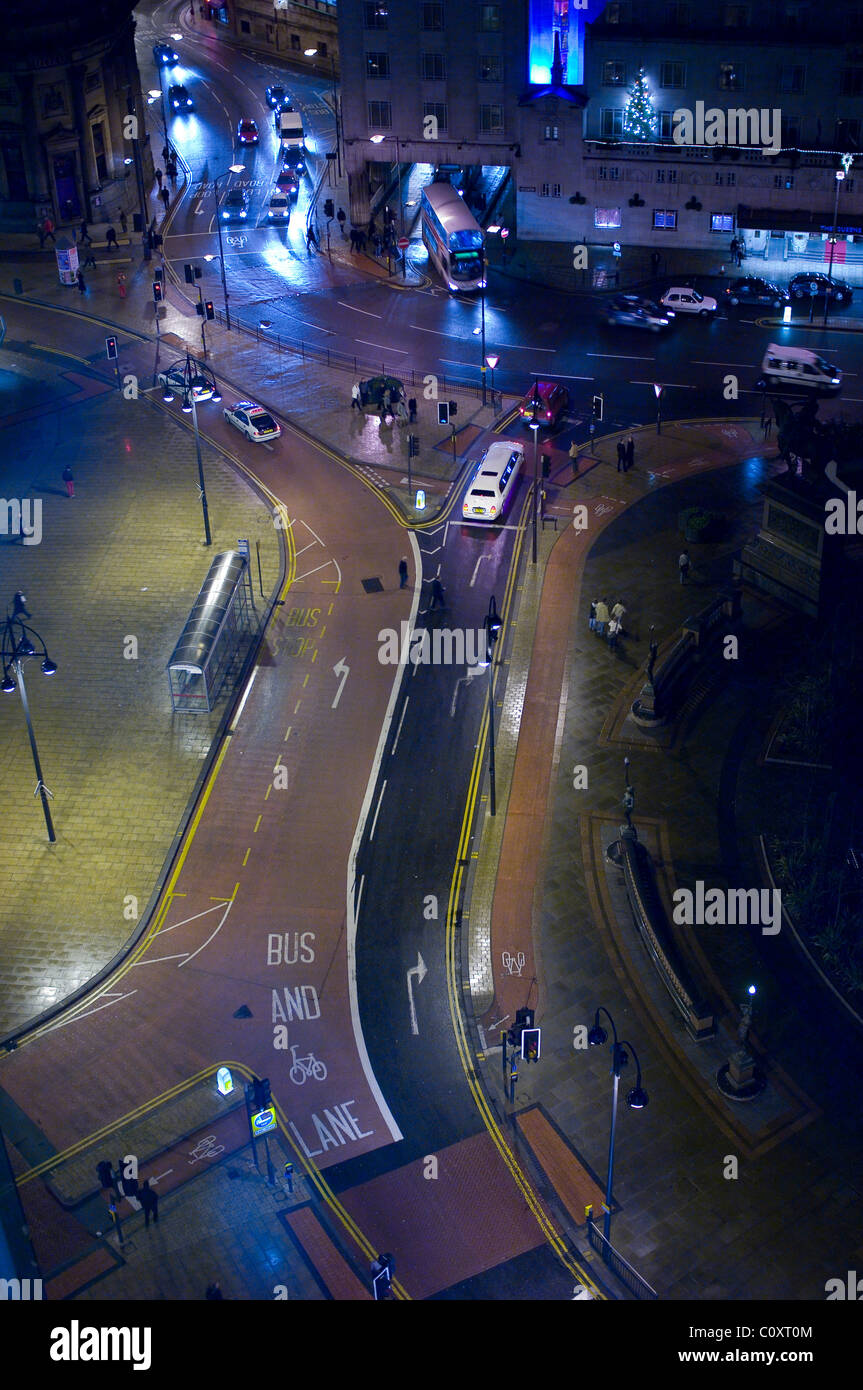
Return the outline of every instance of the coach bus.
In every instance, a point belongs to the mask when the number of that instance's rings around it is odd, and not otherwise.
[[[421,204],[422,220],[422,238],[432,262],[450,290],[460,292],[474,291],[484,287],[482,254],[484,241],[482,230],[461,196],[448,182],[433,182],[423,187]]]

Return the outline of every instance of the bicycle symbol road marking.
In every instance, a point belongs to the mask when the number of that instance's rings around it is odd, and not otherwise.
[[[194,1149],[190,1151],[189,1164],[192,1165],[200,1160],[213,1158],[224,1150],[225,1146],[221,1144],[216,1144],[216,1135],[210,1135],[198,1142]]]
[[[523,952],[518,952],[517,956],[513,956],[507,951],[503,951],[501,956],[504,972],[509,975],[516,975],[521,976],[525,963],[525,956]]]
[[[323,1061],[316,1059],[313,1053],[309,1053],[306,1057],[297,1057],[298,1049],[296,1045],[291,1045],[292,1063],[289,1074],[291,1080],[294,1084],[301,1085],[309,1078],[322,1081],[327,1077],[327,1068]]]

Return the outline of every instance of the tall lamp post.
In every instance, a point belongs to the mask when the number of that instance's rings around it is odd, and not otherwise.
[[[400,233],[403,238],[405,234],[404,211],[404,205],[402,191],[402,185],[400,151],[400,138],[397,136],[387,136],[379,134],[370,137],[370,143],[378,145],[382,144],[386,140],[392,140],[396,143],[397,163],[397,176],[399,196],[400,218]]]
[[[19,689],[37,778],[36,792],[40,793],[49,842],[57,842],[48,800],[53,795],[45,785],[29,708],[23,669],[24,659],[42,655],[41,667],[43,674],[50,676],[56,674],[57,666],[50,658],[44,643],[38,633],[23,621],[30,616],[26,608],[26,596],[19,590],[14,596],[11,612],[7,609],[2,641],[2,655],[3,675],[1,688],[3,693],[12,694]]]
[[[485,362],[491,372],[491,385],[492,409],[495,410],[495,399],[494,376],[494,372],[500,360],[499,355],[491,353],[485,356]]]
[[[594,1023],[588,1033],[588,1042],[590,1046],[604,1045],[608,1039],[607,1031],[600,1025],[599,1018],[601,1012],[605,1014],[613,1031],[612,1058],[613,1092],[606,1195],[604,1206],[604,1239],[610,1243],[611,1211],[613,1196],[613,1168],[617,1105],[620,1074],[629,1061],[628,1049],[635,1058],[637,1070],[636,1085],[626,1095],[627,1105],[632,1109],[643,1109],[648,1103],[648,1095],[641,1085],[641,1072],[640,1063],[634,1048],[628,1041],[618,1039],[615,1025],[610,1013],[601,1005],[595,1012]]]
[[[206,374],[202,365],[187,354],[182,372],[183,413],[192,414],[197,460],[199,484],[199,493],[201,501],[205,533],[205,545],[211,545],[212,540],[204,475],[196,403],[195,388],[212,383],[213,393],[210,399],[217,403],[222,400],[215,379]],[[171,403],[175,398],[169,386],[166,386],[163,398],[166,403]]]
[[[167,98],[165,92],[163,80],[163,71],[161,63],[159,68],[160,86],[159,90],[149,89],[148,94],[154,101],[159,98],[161,105],[163,126],[164,142],[164,149],[170,149],[167,125]]]
[[[538,438],[540,426],[538,415],[541,405],[538,389],[538,383],[535,379],[534,390],[531,404],[532,414],[529,424],[533,433],[534,453],[534,473],[532,519],[532,563],[537,564],[537,525],[538,503]]]
[[[336,151],[338,175],[340,179],[342,174],[340,151],[341,146],[340,135],[340,124],[339,105],[336,82],[334,55],[330,52],[331,76],[336,138]],[[317,57],[321,53],[317,47],[304,50],[305,57]]]
[[[842,170],[835,170],[835,181],[836,181],[832,230],[830,238],[830,247],[828,273],[828,278],[832,280],[832,274],[835,250],[835,244],[837,239],[838,203],[841,186],[852,166],[854,157],[851,153],[841,155]],[[826,324],[829,307],[829,296],[825,292],[823,323]]]
[[[230,324],[225,264],[222,239],[220,205],[218,185],[220,179],[228,177],[232,173],[237,174],[245,172],[245,165],[236,164],[213,179],[220,261],[225,311],[226,327],[230,331]]]
[[[501,629],[501,620],[498,614],[493,594],[490,599],[489,608],[484,620],[486,635],[486,657],[489,674],[489,768],[490,814],[495,817],[496,810],[494,719],[494,648]]]

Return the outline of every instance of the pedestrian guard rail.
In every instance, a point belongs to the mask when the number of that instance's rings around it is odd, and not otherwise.
[[[741,608],[741,590],[737,588],[726,590],[713,602],[683,624],[681,635],[666,653],[632,705],[632,715],[640,725],[656,727],[664,725],[678,712],[692,683],[693,675],[705,660],[718,656],[721,649],[721,639],[739,624]]]
[[[227,551],[215,557],[167,665],[172,706],[174,713],[209,713],[213,708],[232,662],[239,652],[245,636],[253,631],[253,604],[247,556],[237,551]]]
[[[636,1298],[654,1300],[658,1298],[658,1294],[652,1287],[616,1249],[605,1237],[594,1220],[592,1208],[587,1208],[587,1231],[590,1244],[598,1252],[605,1263]]]
[[[693,1041],[702,1041],[714,1035],[716,1028],[713,1012],[699,993],[692,979],[690,970],[677,943],[657,886],[650,854],[638,840],[634,830],[628,827],[611,849],[610,856],[623,870],[628,901],[637,930]]]

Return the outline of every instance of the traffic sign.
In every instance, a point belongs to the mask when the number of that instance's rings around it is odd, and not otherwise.
[[[399,250],[403,251],[407,249],[410,243],[409,240],[406,236],[403,236],[398,239],[397,244]]]

